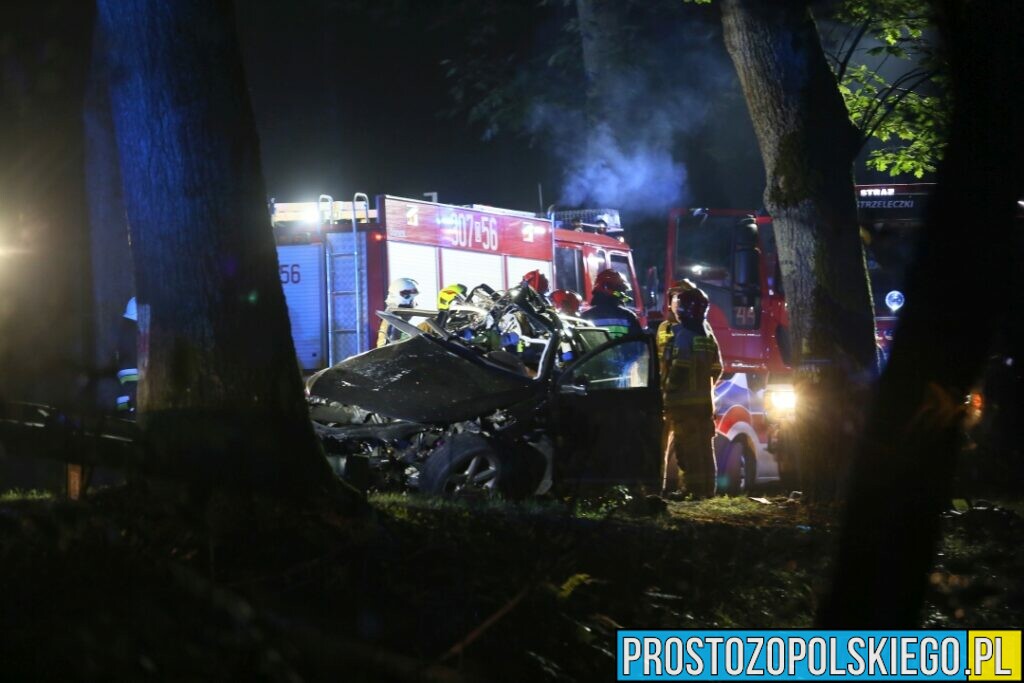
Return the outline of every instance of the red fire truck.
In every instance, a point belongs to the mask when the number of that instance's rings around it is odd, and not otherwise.
[[[374,312],[382,310],[389,281],[403,276],[416,280],[420,291],[417,306],[429,311],[435,306],[438,292],[447,284],[458,282],[472,287],[482,283],[501,290],[514,285],[528,272],[539,269],[556,288],[572,289],[589,300],[593,278],[606,267],[616,269],[639,292],[630,248],[617,234],[622,233],[617,210],[554,211],[548,216],[478,205],[458,206],[385,195],[378,196],[373,206],[366,195],[358,192],[349,203],[323,194],[317,202],[271,203],[271,214],[278,246],[279,272],[289,311],[294,341],[302,369],[313,372],[373,347],[380,322]],[[637,313],[643,316],[642,303],[637,296]]]
[[[707,293],[711,302],[708,318],[718,340],[723,357],[724,373],[715,390],[716,446],[720,489],[735,492],[746,486],[746,482],[783,479],[785,484],[795,483],[795,469],[781,446],[782,427],[792,416],[797,397],[789,380],[788,316],[771,218],[752,210],[675,209],[670,212],[667,239],[666,280],[692,279]],[[876,309],[876,342],[886,354],[898,312],[904,301],[902,287],[931,184],[908,185],[866,185],[857,187],[859,215]],[[753,215],[753,222],[740,220]]]

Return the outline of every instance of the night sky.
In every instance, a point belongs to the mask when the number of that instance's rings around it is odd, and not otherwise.
[[[259,124],[268,192],[281,202],[315,198],[321,192],[348,199],[355,191],[420,197],[423,192],[437,191],[442,201],[454,203],[486,203],[513,208],[536,209],[538,182],[552,193],[559,174],[543,151],[514,136],[503,136],[488,142],[481,141],[482,128],[468,125],[464,116],[446,116],[442,112],[451,108],[451,99],[440,61],[452,53],[451,44],[463,38],[458,29],[438,29],[429,3],[417,3],[400,15],[390,15],[384,10],[363,10],[358,3],[301,0],[278,2],[240,1],[239,28],[253,103]]]

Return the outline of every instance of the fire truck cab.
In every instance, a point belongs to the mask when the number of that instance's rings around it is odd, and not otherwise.
[[[614,233],[621,232],[617,211],[551,213],[547,216],[480,205],[458,206],[388,195],[377,196],[373,204],[367,195],[358,192],[351,201],[339,201],[322,194],[317,202],[271,203],[271,217],[277,243],[280,277],[288,307],[294,342],[302,370],[313,372],[374,347],[380,321],[374,312],[384,310],[388,284],[393,278],[408,277],[418,282],[419,294],[416,305],[427,316],[434,313],[439,290],[455,281],[470,287],[485,283],[498,291],[518,284],[525,273],[540,269],[554,288],[573,289],[589,301],[593,279],[603,268],[615,268],[639,291],[630,247]],[[642,301],[635,301],[638,315],[643,315]]]
[[[781,479],[785,485],[796,484],[796,466],[787,457],[784,438],[786,424],[791,420],[797,398],[789,378],[790,354],[787,311],[771,217],[754,211],[710,209],[675,209],[670,212],[667,240],[666,280],[688,278],[695,282],[708,294],[711,302],[708,318],[717,338],[723,358],[724,374],[715,389],[716,451],[720,488],[735,492],[749,481]],[[899,311],[904,302],[903,284],[923,220],[930,184],[857,185],[858,214],[875,305],[876,341],[882,358],[887,354]]]

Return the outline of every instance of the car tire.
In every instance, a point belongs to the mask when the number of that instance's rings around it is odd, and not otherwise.
[[[420,473],[419,488],[422,493],[447,497],[482,497],[497,496],[514,500],[525,498],[534,492],[539,484],[539,479],[532,475],[535,468],[530,467],[512,452],[480,435],[464,433],[455,435],[429,456]]]
[[[728,443],[726,452],[721,461],[724,465],[724,471],[719,480],[719,492],[732,496],[751,493],[756,482],[757,470],[756,459],[748,451],[742,438],[738,438]]]

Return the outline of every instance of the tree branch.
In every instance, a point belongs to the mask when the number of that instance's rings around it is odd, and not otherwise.
[[[862,121],[862,128],[871,125],[875,115],[894,91],[898,91],[905,82],[911,78],[916,78],[918,75],[928,73],[920,69],[914,69],[902,75],[877,93],[875,96],[873,105],[865,111]]]
[[[878,129],[881,125],[892,113],[902,100],[912,93],[915,93],[914,89],[920,85],[934,74],[934,72],[924,72],[912,85],[905,88],[898,89],[900,94],[894,100],[890,102],[881,116],[879,116],[870,129],[863,133],[858,151],[863,148],[867,141]],[[897,91],[893,87],[889,87],[888,94]],[[879,102],[885,101],[883,97]]]
[[[841,83],[847,69],[851,58],[867,31],[871,24],[871,20],[867,20],[861,26],[845,55],[837,70],[837,81]],[[844,39],[843,48],[846,42]]]

